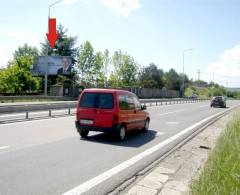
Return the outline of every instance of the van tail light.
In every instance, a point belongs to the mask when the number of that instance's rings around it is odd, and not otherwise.
[[[113,118],[113,123],[116,124],[118,123],[118,115],[114,115]]]

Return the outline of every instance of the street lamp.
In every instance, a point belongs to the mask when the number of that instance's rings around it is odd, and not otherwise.
[[[47,96],[47,92],[48,78],[48,46],[47,44],[46,57],[46,66],[45,79],[45,83],[44,92],[45,96]],[[48,10],[48,23],[49,21],[51,12],[51,8],[57,4],[63,1],[64,0],[59,0],[49,5]],[[48,25],[47,32],[49,32],[49,22]]]
[[[189,49],[187,49],[183,50],[182,57],[183,55],[183,81],[182,92],[182,96],[184,96],[185,82],[185,53],[188,52],[195,50],[192,48]]]

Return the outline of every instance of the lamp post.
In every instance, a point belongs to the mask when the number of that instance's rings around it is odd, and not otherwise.
[[[188,52],[193,51],[193,48],[189,48],[191,49],[184,49],[182,53],[183,63],[183,79],[182,92],[182,96],[184,96],[185,82],[185,53]]]
[[[48,78],[48,45],[47,43],[46,58],[46,66],[45,79],[44,92],[45,96],[47,96],[47,92]],[[59,0],[49,5],[48,10],[48,21],[49,21],[51,13],[51,8],[57,4],[63,1],[64,0]],[[49,22],[48,24],[47,33],[49,30]]]

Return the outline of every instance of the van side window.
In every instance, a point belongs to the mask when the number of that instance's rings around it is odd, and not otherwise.
[[[135,105],[137,110],[141,110],[141,104],[138,98],[136,97],[134,97],[134,99]]]
[[[118,96],[119,102],[119,106],[120,110],[128,110],[128,104],[126,100],[126,96],[120,95]]]
[[[135,105],[133,97],[129,96],[126,97],[126,98],[128,105],[128,109],[129,109],[132,110],[130,109],[135,109]]]

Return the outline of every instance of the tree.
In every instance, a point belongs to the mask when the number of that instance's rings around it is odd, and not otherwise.
[[[150,88],[160,88],[164,87],[164,73],[162,69],[158,69],[156,65],[153,63],[150,64],[150,65],[144,68],[143,69],[140,74],[139,77],[139,84],[141,87]]]
[[[110,83],[115,86],[118,85],[118,87],[125,87],[132,86],[136,85],[136,81],[138,72],[138,65],[135,61],[134,58],[129,55],[125,54],[124,55],[120,49],[119,51],[115,51],[113,56],[112,58],[112,62],[114,66],[114,71],[110,77]]]
[[[73,61],[73,64],[75,64],[78,52],[79,47],[76,47],[77,39],[77,37],[67,36],[68,29],[64,28],[65,27],[61,24],[57,26],[57,31],[59,36],[55,46],[54,48],[50,47],[49,41],[46,38],[44,43],[41,43],[41,55],[43,56],[47,55],[68,56],[72,57]],[[71,82],[72,84],[76,83],[78,79],[77,73],[73,68],[73,70],[70,76],[65,76],[60,75],[49,77],[48,82],[49,82],[49,86],[58,83],[62,84],[66,82]]]
[[[40,87],[40,79],[32,76],[32,75],[30,71],[26,71],[25,69],[18,66],[18,64],[11,63],[8,67],[8,68],[0,72],[0,93],[20,94],[22,94],[30,92],[38,92]]]
[[[45,56],[46,54],[51,55],[53,54],[61,56],[71,56],[75,61],[78,53],[78,47],[75,47],[77,41],[77,37],[67,36],[66,34],[68,31],[68,29],[65,29],[62,24],[58,25],[57,30],[59,36],[57,41],[56,42],[55,48],[54,48],[50,47],[48,40],[46,38],[44,43],[41,43],[42,48],[41,49],[41,55]],[[54,50],[55,49],[55,52]]]
[[[107,85],[108,81],[108,70],[109,64],[111,60],[109,55],[109,51],[106,49],[104,52],[103,58],[104,62],[104,87],[107,87],[108,83]]]
[[[38,78],[32,76],[31,71],[31,66],[33,65],[34,59],[34,58],[38,56],[38,51],[36,48],[29,46],[25,43],[22,47],[18,47],[18,49],[14,52],[13,56],[14,56],[13,60],[9,62],[8,67],[0,72],[0,93],[22,94],[24,93],[33,92],[38,92],[40,87],[40,82],[42,81]]]
[[[179,90],[180,90],[182,82],[181,83],[181,78],[177,72],[172,68],[173,69],[171,69],[167,72],[165,74],[165,78],[166,86],[168,89]]]
[[[13,57],[14,57],[12,62],[9,63],[16,63],[20,68],[24,68],[25,70],[30,71],[31,68],[34,62],[35,58],[39,56],[39,52],[37,48],[36,47],[32,47],[26,44],[25,43],[22,47],[18,47],[16,51],[13,53]]]
[[[96,82],[96,87],[104,87],[104,56],[101,52],[97,52],[95,56],[94,65],[94,70],[93,75],[94,73],[94,79]]]
[[[85,43],[80,46],[80,50],[79,51],[77,64],[80,72],[80,80],[83,82],[93,85],[94,80],[94,76],[96,69],[95,64],[96,66],[94,51],[93,47],[89,41],[86,41]]]

